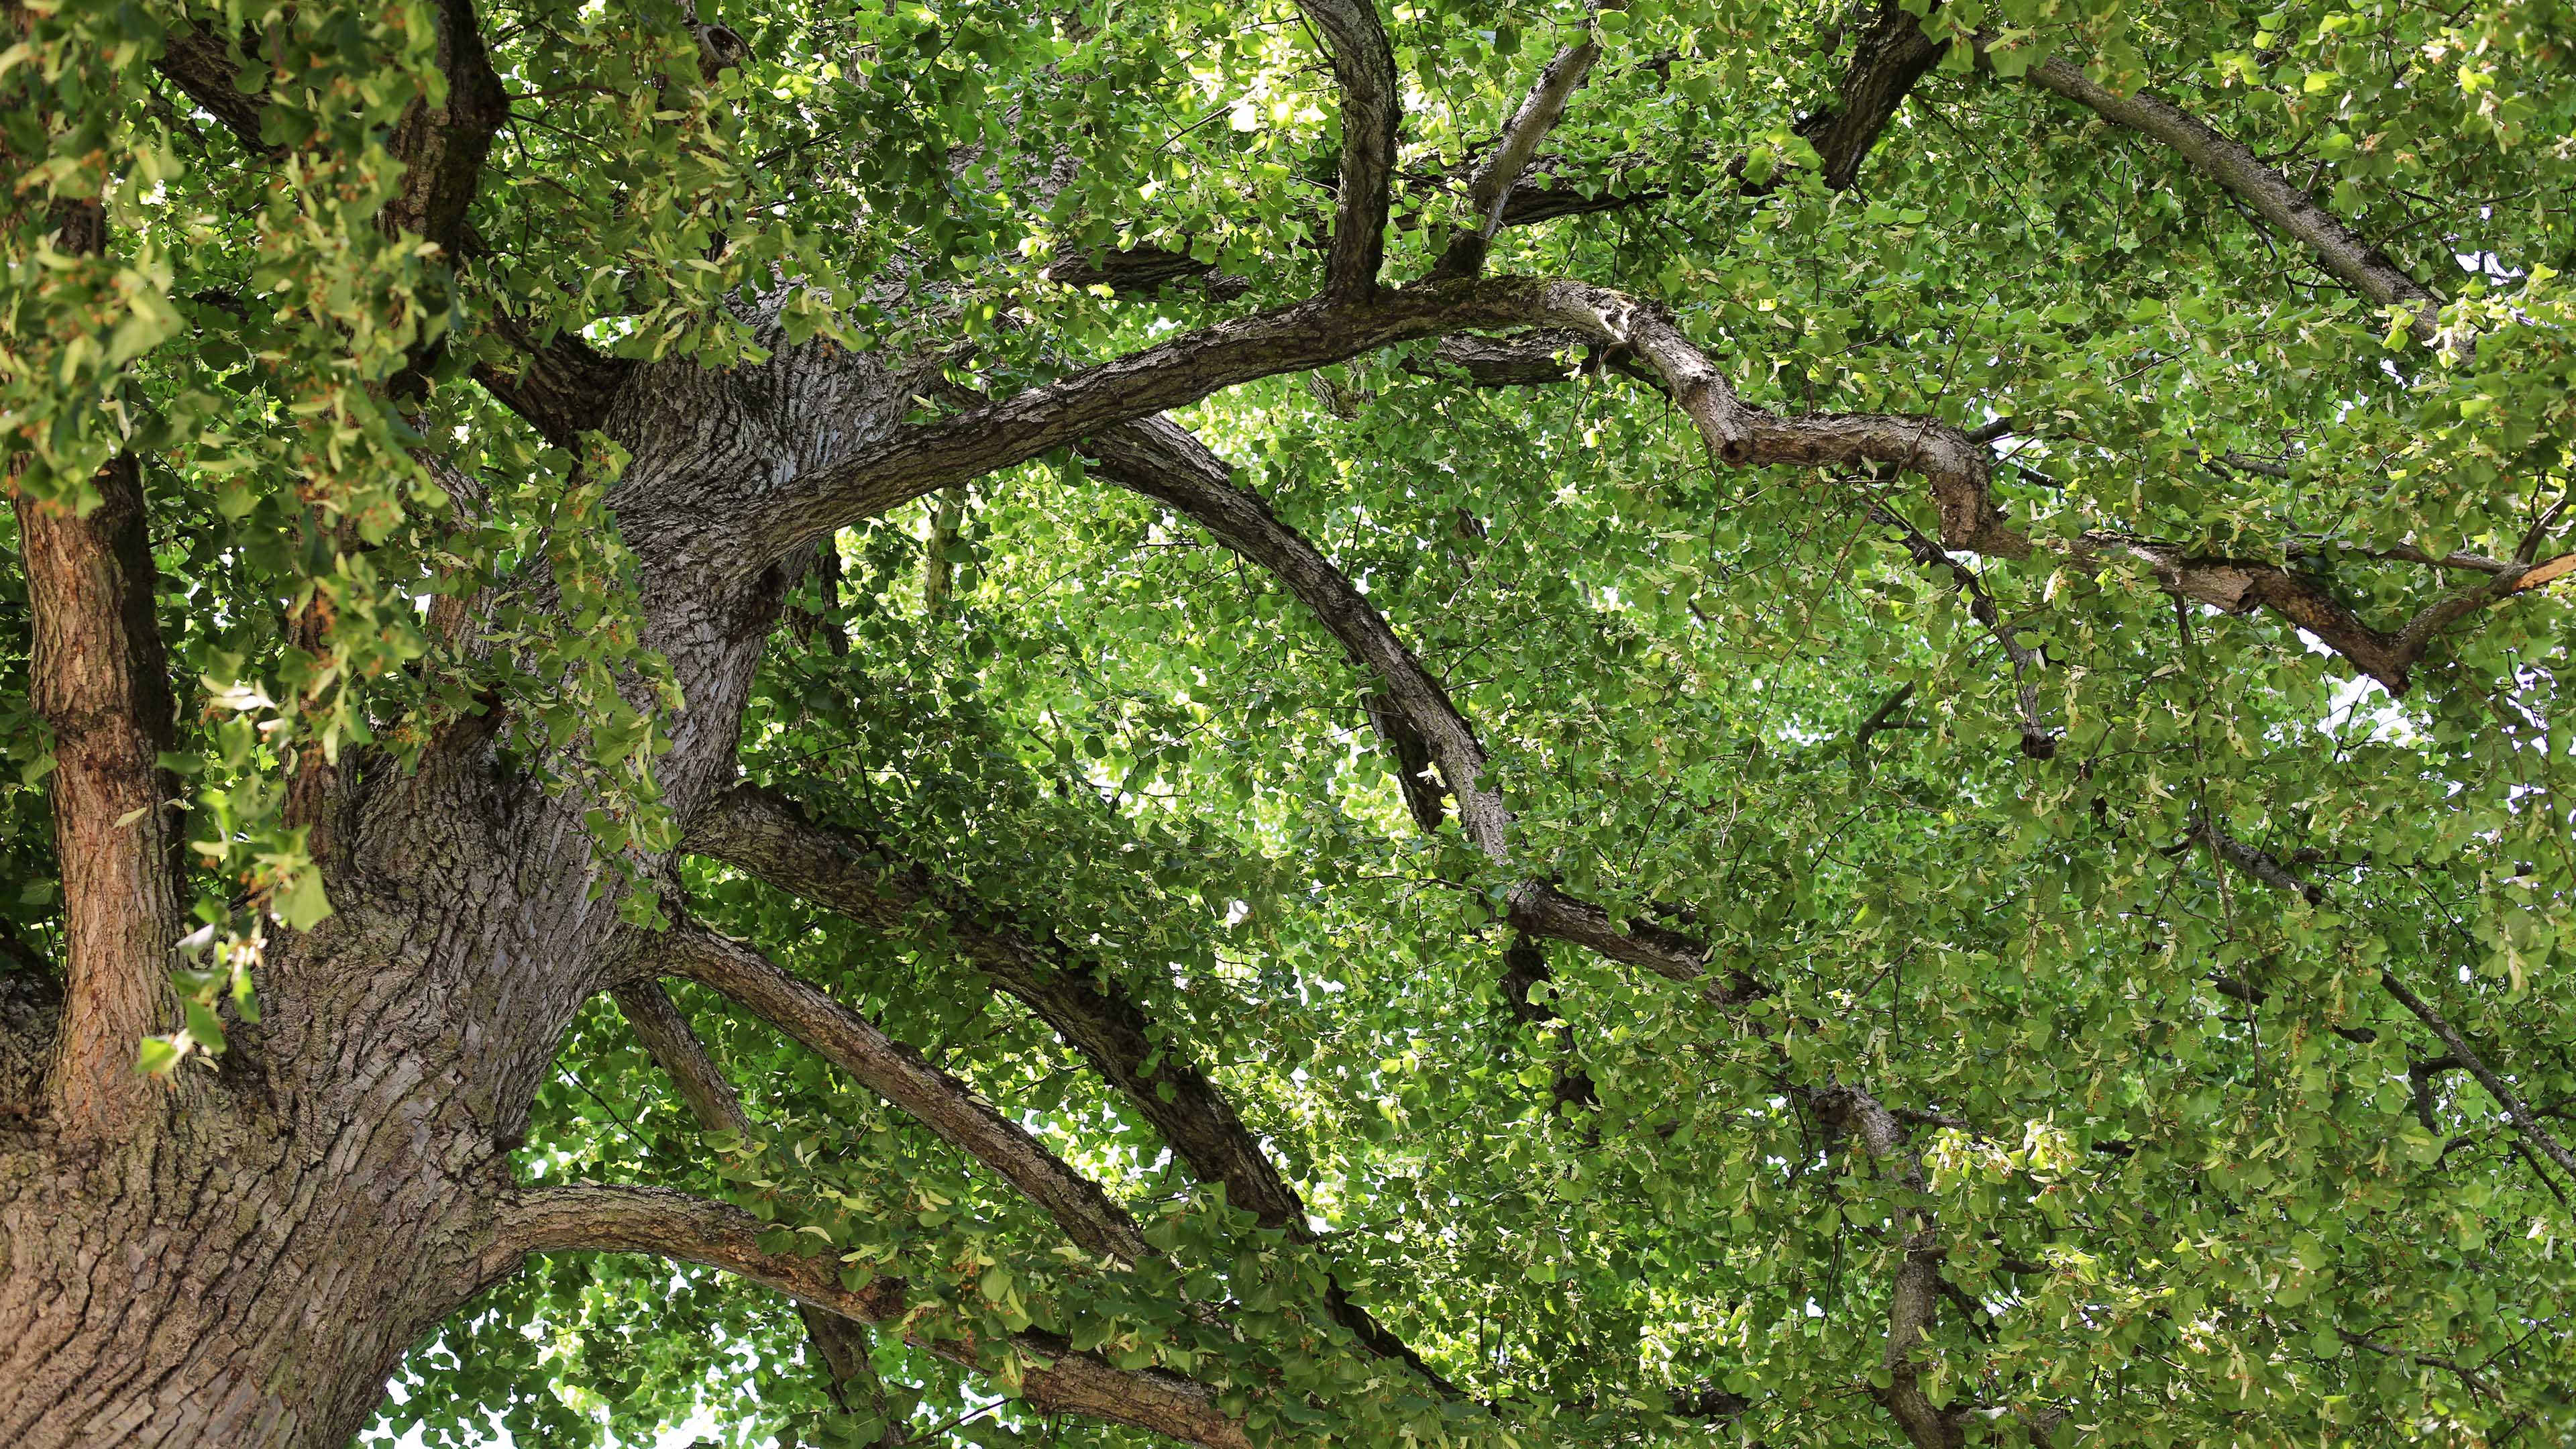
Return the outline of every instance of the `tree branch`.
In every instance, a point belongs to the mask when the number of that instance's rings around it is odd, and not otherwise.
[[[1372,0],[1299,0],[1299,10],[1321,35],[1328,50],[1340,95],[1342,140],[1333,234],[1324,296],[1334,302],[1365,301],[1374,295],[1383,261],[1383,235],[1389,211],[1402,98],[1394,58]]]
[[[572,1184],[521,1191],[508,1206],[502,1231],[485,1258],[487,1276],[498,1279],[530,1252],[595,1251],[643,1253],[725,1270],[778,1291],[819,1310],[869,1324],[898,1323],[908,1309],[906,1284],[881,1277],[855,1292],[842,1286],[835,1259],[766,1252],[758,1244],[763,1225],[748,1212],[671,1189],[597,1184]],[[1162,1370],[1121,1371],[1090,1354],[1075,1353],[1049,1334],[1022,1333],[1012,1343],[1032,1366],[1024,1375],[1024,1398],[1040,1411],[1073,1413],[1153,1431],[1208,1449],[1252,1449],[1243,1425],[1219,1407],[1214,1389]],[[941,1338],[916,1343],[971,1368],[984,1368],[971,1342]]]
[[[1186,332],[1152,347],[943,420],[897,428],[843,462],[734,499],[682,498],[621,500],[621,526],[679,567],[702,569],[717,579],[746,575],[852,521],[883,512],[932,491],[1028,460],[1117,424],[1190,403],[1245,381],[1328,365],[1386,345],[1478,326],[1507,326],[1521,319],[1534,284],[1522,280],[1412,287],[1382,294],[1365,309],[1314,300]]]
[[[745,783],[714,797],[689,824],[682,849],[724,863],[789,894],[889,934],[910,934],[917,912],[937,912],[945,934],[979,973],[1025,1004],[1121,1090],[1201,1179],[1225,1184],[1230,1205],[1253,1213],[1267,1226],[1303,1225],[1304,1206],[1214,1084],[1184,1056],[1151,1039],[1147,1018],[1123,988],[1098,978],[1059,941],[994,922],[946,889],[924,867],[898,859],[881,844],[850,829],[816,822],[798,803],[772,790]]]
[[[970,1085],[938,1069],[812,984],[783,971],[751,947],[692,923],[673,928],[654,966],[719,991],[777,1026],[988,1167],[1049,1213],[1073,1240],[1089,1251],[1130,1264],[1154,1256],[1126,1212],[1099,1187],[1058,1159],[1042,1143],[975,1093]]]
[[[1900,1210],[1909,1223],[1890,1295],[1889,1334],[1881,1363],[1889,1386],[1870,1390],[1918,1449],[1956,1449],[1965,1442],[1958,1412],[1937,1407],[1923,1388],[1915,1356],[1916,1345],[1930,1336],[1943,1286],[1939,1266],[1943,1253],[1933,1212],[1921,1202],[1927,1190],[1920,1155],[1907,1149],[1905,1132],[1897,1117],[1870,1093],[1858,1087],[1840,1086],[1806,1094],[1810,1105],[1833,1138],[1853,1137],[1873,1160],[1897,1162],[1905,1187],[1918,1200]]]
[[[2410,331],[2423,344],[2435,342],[2440,299],[2370,243],[2307,198],[2306,193],[2260,161],[2251,150],[2178,107],[2145,91],[2123,96],[2090,79],[2079,65],[2055,55],[2027,70],[2024,78],[2031,84],[2083,106],[2108,120],[2167,145],[2198,171],[2247,204],[2275,230],[2304,244],[2328,272],[2380,306],[2400,305],[2408,310]],[[1992,40],[1979,37],[1979,54],[1987,55]]]
[[[753,1123],[738,1093],[659,982],[648,978],[628,982],[613,989],[611,994],[637,1040],[667,1076],[699,1124],[710,1131],[749,1131]]]
[[[618,987],[611,993],[638,1040],[667,1075],[701,1127],[709,1131],[748,1132],[754,1124],[733,1086],[658,981],[640,980]],[[799,1312],[818,1361],[826,1370],[827,1388],[837,1408],[849,1411],[844,1385],[873,1371],[866,1331],[846,1318],[799,1303]]]
[[[518,355],[508,362],[476,361],[471,376],[551,444],[569,449],[578,448],[580,432],[601,427],[613,396],[638,366],[633,360],[604,356],[571,333],[561,333],[541,343],[516,319],[495,311],[488,324]]]
[[[480,171],[498,127],[509,117],[508,100],[484,47],[472,0],[436,0],[436,64],[446,81],[444,97],[435,104],[425,93],[404,109],[387,146],[404,167],[400,187],[379,213],[378,224],[388,233],[409,232],[437,244],[452,263],[464,251],[466,211],[479,187]]]
[[[1085,444],[1102,477],[1164,503],[1208,529],[1218,540],[1279,579],[1354,656],[1377,676],[1379,696],[1430,753],[1457,804],[1459,824],[1471,844],[1499,863],[1511,863],[1509,809],[1490,783],[1486,756],[1474,731],[1437,680],[1349,580],[1307,540],[1276,518],[1258,495],[1233,483],[1230,467],[1169,418],[1158,417],[1105,430]],[[1598,908],[1573,900],[1545,881],[1532,879],[1517,885],[1509,895],[1510,924],[1534,934],[1567,940],[1678,979],[1696,981],[1705,977],[1705,950],[1678,934],[1638,922],[1623,930]]]
[[[1560,119],[1574,91],[1581,86],[1601,51],[1588,32],[1583,40],[1560,51],[1539,74],[1513,116],[1504,127],[1493,150],[1469,181],[1466,204],[1476,227],[1453,238],[1434,268],[1434,277],[1472,277],[1481,271],[1492,237],[1503,224],[1507,203],[1535,156],[1536,149]]]
[[[2550,1132],[2530,1106],[2483,1058],[2435,1006],[2420,997],[2383,965],[2379,982],[2388,995],[2421,1021],[2448,1050],[2451,1057],[2481,1083],[2505,1111],[2510,1122],[2529,1144],[2555,1162],[2572,1179],[2576,1179],[2576,1154]],[[2302,880],[2272,855],[2231,837],[2213,823],[2203,822],[2195,836],[2222,861],[2264,884],[2297,894],[2312,904],[2323,903],[2327,894],[2321,886]]]
[[[1913,87],[1938,62],[1944,47],[1926,36],[1914,16],[1892,3],[1882,3],[1869,28],[1860,36],[1834,102],[1801,120],[1795,130],[1819,152],[1822,178],[1829,190],[1845,191],[1855,183],[1861,166]]]
[[[2193,557],[2175,546],[2097,530],[2063,547],[2071,558],[2125,556],[2146,564],[2170,593],[2240,616],[2260,606],[2310,633],[2359,670],[2399,697],[2411,687],[2411,670],[2442,632],[2464,617],[2566,573],[2576,554],[2538,563],[2520,561],[2491,572],[2484,582],[2443,595],[2417,612],[2394,634],[2375,629],[2339,601],[2321,580],[2263,560]]]
[[[1141,1008],[1115,981],[1097,976],[1055,936],[998,923],[939,883],[931,873],[854,830],[817,822],[791,799],[762,787],[742,784],[714,798],[690,824],[682,849],[723,862],[781,890],[892,935],[908,934],[918,912],[937,912],[948,941],[998,988],[1023,1002],[1122,1093],[1200,1180],[1224,1184],[1229,1206],[1251,1212],[1263,1227],[1284,1229],[1294,1241],[1312,1241],[1304,1204],[1216,1085],[1170,1040],[1157,1041]],[[1378,1324],[1335,1283],[1328,1291],[1329,1308],[1373,1353],[1401,1360],[1444,1389],[1448,1386],[1412,1349]]]
[[[46,1094],[58,1123],[71,1134],[113,1136],[156,1102],[162,1087],[134,1072],[139,1041],[163,1027],[169,1015],[166,982],[183,929],[180,894],[181,823],[173,809],[178,779],[158,763],[175,742],[175,712],[166,649],[155,614],[156,577],[139,466],[132,453],[119,452],[87,482],[94,499],[32,497],[20,488],[21,459],[8,471],[33,629],[28,670],[31,703],[53,734],[54,770],[47,779],[62,892],[66,981]],[[53,215],[57,248],[72,256],[101,257],[108,241],[104,207],[94,199],[56,202]]]

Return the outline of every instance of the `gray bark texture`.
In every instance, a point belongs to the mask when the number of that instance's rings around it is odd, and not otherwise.
[[[590,889],[609,869],[580,822],[586,802],[507,765],[490,728],[453,728],[416,772],[398,773],[361,759],[337,772],[336,845],[325,867],[335,913],[311,932],[282,934],[261,970],[263,1021],[235,1024],[219,1071],[183,1070],[175,1087],[132,1078],[134,1038],[157,1022],[176,911],[138,894],[104,918],[132,937],[74,949],[129,986],[107,1042],[39,1099],[23,1037],[70,1016],[56,1002],[13,990],[0,1027],[18,1027],[0,1064],[0,1235],[0,1440],[16,1449],[92,1446],[344,1446],[369,1418],[401,1353],[535,1246],[518,1226],[508,1167],[561,1034],[588,997],[624,979],[647,940]],[[618,389],[607,424],[634,456],[618,495],[628,509],[834,462],[908,405],[903,381],[869,360],[811,347],[726,375],[682,365],[639,370]],[[732,777],[737,718],[780,597],[781,564],[708,588],[646,559],[646,641],[670,660],[686,696],[660,778],[684,818]],[[57,650],[65,727],[94,722],[121,777],[149,776],[149,748],[118,743],[168,705],[133,706],[125,646]],[[95,1080],[142,1097],[107,1130],[62,1085]],[[52,614],[67,627],[113,631],[128,589],[95,580],[84,595],[109,607]],[[105,538],[128,526],[124,514],[101,508],[80,531]],[[103,579],[118,555],[109,536],[83,556]],[[655,880],[669,862],[646,858],[624,863]],[[96,821],[123,795],[66,817]]]

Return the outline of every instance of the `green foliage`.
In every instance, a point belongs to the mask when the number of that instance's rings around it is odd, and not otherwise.
[[[788,603],[826,633],[773,641],[743,728],[742,764],[1121,984],[1275,1150],[1324,1232],[1304,1246],[1230,1211],[1081,1060],[978,978],[937,919],[885,936],[693,861],[689,903],[966,1078],[1134,1208],[1170,1264],[1107,1270],[957,1154],[716,997],[682,1003],[751,1100],[753,1138],[701,1135],[604,1005],[570,1032],[525,1150],[528,1175],[680,1184],[747,1206],[791,1249],[909,1285],[914,1339],[878,1337],[890,1402],[834,1412],[792,1310],[712,1273],[607,1256],[535,1265],[414,1352],[382,1428],[438,1444],[630,1442],[709,1413],[732,1444],[902,1422],[970,1443],[1124,1444],[1142,1435],[996,1407],[1019,1328],[1221,1385],[1266,1442],[1862,1445],[1898,1442],[1865,1390],[1887,1385],[1888,1296],[1911,1212],[1937,1214],[1954,1300],[1919,1356],[1935,1402],[2066,1412],[2058,1444],[2547,1444],[2576,1434],[2566,1187],[2467,1078],[2375,986],[2384,969],[2431,995],[2565,1137],[2576,1109],[2567,588],[2530,590],[2457,626],[2395,700],[2273,618],[2178,606],[2144,565],[1980,560],[2061,747],[2045,762],[2019,752],[2015,670],[1963,600],[1861,512],[1929,513],[1905,482],[1710,469],[1686,422],[1614,372],[1513,392],[1465,387],[1423,344],[1211,399],[1184,419],[1384,611],[1476,726],[1515,814],[1516,863],[1627,919],[1667,912],[1764,993],[1741,1009],[1559,944],[1542,995],[1566,1036],[1519,1026],[1501,998],[1503,866],[1411,825],[1360,703],[1371,682],[1286,593],[1178,519],[1055,458],[975,483],[946,610],[920,606],[929,514],[917,506],[840,531],[837,597],[806,579]],[[634,627],[635,566],[602,502],[625,460],[601,437],[550,447],[469,381],[524,340],[571,332],[620,357],[748,364],[763,354],[727,302],[794,282],[788,337],[974,355],[959,375],[999,393],[1316,286],[1338,123],[1319,43],[1285,6],[702,3],[750,52],[711,80],[678,9],[512,0],[482,14],[512,104],[457,259],[380,230],[391,122],[439,80],[425,7],[231,7],[276,156],[255,155],[150,73],[175,11],[129,3],[45,11],[0,62],[13,175],[0,406],[28,495],[73,498],[116,449],[144,458],[197,852],[189,1030],[146,1051],[165,1070],[250,1015],[260,943],[329,909],[284,782],[317,759],[408,769],[432,738],[506,702],[510,750],[583,799],[604,849],[642,861],[677,841],[651,770],[681,691]],[[1406,170],[1456,175],[1552,49],[1594,23],[1606,54],[1549,147],[1552,186],[1655,202],[1503,233],[1492,270],[1577,275],[1659,300],[1761,407],[2019,419],[1998,495],[2035,538],[2108,530],[2307,570],[2390,629],[2443,586],[2394,550],[2511,556],[2576,468],[2572,17],[2564,5],[1950,0],[1932,31],[2001,39],[1988,72],[1956,43],[1846,194],[1823,190],[1795,122],[1834,89],[1867,16],[1737,0],[1636,0],[1624,10],[1440,0],[1387,11],[1406,94]],[[2155,146],[2011,82],[2049,52],[2186,103],[2450,296],[2475,353],[2432,353]],[[15,524],[0,520],[0,877],[0,927],[43,950],[60,932]],[[1806,1094],[1842,1084],[1913,1115],[1924,1180],[1835,1151]],[[1042,282],[1048,260],[1144,246],[1245,280],[1129,298]],[[1491,1414],[1361,1356],[1321,1309],[1329,1272]],[[1427,270],[1464,186],[1401,188],[1390,273]],[[2295,865],[2324,899],[2272,892],[2192,844],[2206,821]],[[52,251],[44,201],[104,196],[109,253]],[[1722,1425],[1664,1411],[1710,1389],[1750,1402]],[[1556,1100],[1567,1042],[1598,1103]],[[924,1345],[985,1343],[974,1375]]]

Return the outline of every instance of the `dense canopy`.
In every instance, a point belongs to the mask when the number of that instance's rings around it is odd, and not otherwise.
[[[2576,809],[2568,649],[2576,544],[2576,13],[2558,1],[1776,0],[749,0],[178,6],[54,0],[11,7],[0,139],[10,177],[0,403],[13,506],[0,535],[0,1320],[0,1441],[340,1445],[362,1427],[432,1445],[645,1444],[682,1427],[729,1444],[2534,1445],[2576,1438]]]

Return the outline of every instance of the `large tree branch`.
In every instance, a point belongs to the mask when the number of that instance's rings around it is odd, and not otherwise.
[[[763,1224],[741,1209],[670,1189],[596,1184],[572,1184],[523,1191],[509,1204],[503,1230],[487,1256],[485,1271],[496,1280],[531,1252],[595,1251],[643,1253],[720,1269],[781,1292],[812,1308],[869,1324],[898,1324],[908,1310],[907,1288],[901,1281],[882,1277],[855,1291],[842,1286],[835,1258],[766,1252],[759,1245]],[[1252,1449],[1242,1423],[1219,1408],[1216,1392],[1204,1384],[1159,1370],[1121,1371],[1046,1334],[1023,1333],[1013,1343],[1030,1367],[1022,1379],[1026,1402],[1044,1412],[1067,1412],[1150,1430],[1208,1449]],[[945,1338],[918,1340],[924,1348],[972,1368],[985,1369],[971,1342]]]
[[[2173,104],[2144,91],[2122,96],[2088,77],[2081,66],[2054,55],[2025,72],[2027,82],[2083,106],[2104,118],[2167,145],[2198,171],[2247,204],[2274,229],[2306,246],[2326,271],[2378,305],[2405,307],[2413,335],[2426,345],[2435,341],[2440,299],[2364,238],[2308,199],[2306,192],[2260,161],[2250,149]],[[1981,53],[1991,44],[1980,39]]]
[[[178,781],[159,761],[175,742],[175,710],[165,646],[155,616],[156,577],[139,466],[133,454],[121,452],[88,481],[95,498],[33,498],[19,486],[21,459],[9,471],[33,629],[28,673],[34,710],[52,731],[54,770],[48,778],[64,917],[66,985],[46,1092],[57,1121],[71,1134],[113,1135],[149,1106],[160,1088],[133,1071],[139,1041],[165,1024],[168,975],[183,928],[179,884],[181,825],[173,807]],[[89,198],[54,205],[55,244],[63,253],[97,259],[106,249],[104,206]]]
[[[1472,845],[1498,863],[1512,864],[1509,809],[1491,781],[1487,757],[1474,730],[1438,681],[1350,580],[1299,533],[1277,519],[1260,496],[1236,484],[1226,463],[1169,418],[1158,417],[1104,430],[1084,446],[1103,477],[1166,504],[1281,581],[1336,639],[1373,672],[1387,711],[1398,713],[1429,753],[1457,802],[1459,825]],[[1532,934],[1567,940],[1681,980],[1705,977],[1705,950],[1677,934],[1639,922],[1623,928],[1597,907],[1574,900],[1541,879],[1516,884],[1509,896],[1510,923]]]
[[[1121,986],[1095,974],[1052,933],[1027,931],[997,921],[940,883],[930,871],[853,830],[814,821],[794,800],[747,783],[715,797],[692,819],[682,848],[734,867],[776,888],[889,934],[907,934],[921,912],[935,913],[946,938],[996,987],[1023,1002],[1123,1094],[1199,1179],[1223,1184],[1229,1204],[1299,1241],[1311,1241],[1304,1203],[1215,1084],[1173,1042],[1157,1039],[1144,1012]],[[1335,1285],[1328,1290],[1330,1311],[1374,1353],[1406,1362],[1436,1385],[1446,1381]]]
[[[1191,331],[1135,353],[946,419],[896,429],[843,462],[734,499],[620,499],[621,524],[658,554],[722,577],[755,571],[855,519],[872,516],[933,491],[1029,460],[1111,426],[1196,401],[1223,389],[1260,378],[1321,367],[1391,344],[1478,326],[1506,326],[1519,319],[1537,282],[1502,280],[1404,288],[1360,309],[1317,299]]]
[[[746,1132],[753,1124],[738,1092],[657,980],[646,978],[627,982],[613,989],[611,995],[636,1038],[669,1079],[694,1118],[707,1130]]]
[[[1265,1226],[1303,1226],[1304,1206],[1215,1085],[1184,1055],[1153,1039],[1146,1016],[1123,988],[1095,976],[1061,941],[995,921],[945,887],[928,871],[853,830],[816,822],[795,800],[747,783],[717,795],[691,820],[682,849],[723,862],[787,893],[892,935],[908,934],[922,912],[934,913],[944,934],[993,985],[1023,1002],[1127,1097],[1201,1179],[1225,1184],[1231,1206],[1254,1213]]]
[[[497,129],[509,117],[508,100],[486,52],[472,0],[436,0],[436,65],[445,79],[445,96],[434,102],[427,93],[412,102],[399,118],[387,148],[404,166],[400,187],[377,216],[384,231],[416,234],[437,245],[451,262],[464,251],[467,209],[479,188],[481,169]]]
[[[1375,293],[1384,255],[1383,235],[1389,212],[1401,107],[1401,93],[1394,58],[1372,0],[1299,0],[1299,10],[1321,35],[1329,53],[1340,95],[1342,140],[1332,242],[1327,266],[1326,299],[1342,302],[1366,300]]]
[[[2447,1017],[2383,966],[2380,972],[2381,988],[2441,1041],[2457,1064],[2465,1068],[2505,1110],[2508,1120],[2527,1142],[2576,1180],[2576,1155],[2551,1131],[2511,1084],[2495,1071]],[[2293,893],[2315,905],[2328,898],[2323,886],[2304,880],[2271,854],[2232,837],[2212,822],[2202,822],[2195,837],[2225,864],[2268,886]]]
[[[700,1126],[709,1131],[749,1132],[753,1124],[738,1093],[658,981],[639,980],[617,987],[612,994],[635,1036],[668,1077]],[[799,1303],[799,1311],[815,1354],[826,1373],[829,1392],[838,1408],[849,1410],[843,1385],[874,1375],[866,1331],[847,1318]]]
[[[992,1170],[1051,1215],[1073,1240],[1092,1252],[1130,1264],[1154,1256],[1129,1217],[1101,1188],[1061,1161],[1031,1134],[976,1094],[970,1085],[940,1070],[814,985],[781,969],[751,947],[692,923],[672,929],[653,966],[709,986],[771,1022]]]
[[[571,333],[559,333],[541,344],[518,320],[496,312],[490,324],[516,355],[504,362],[477,361],[471,375],[484,388],[553,445],[577,449],[580,432],[601,427],[614,394],[638,366],[633,360],[603,355]]]

